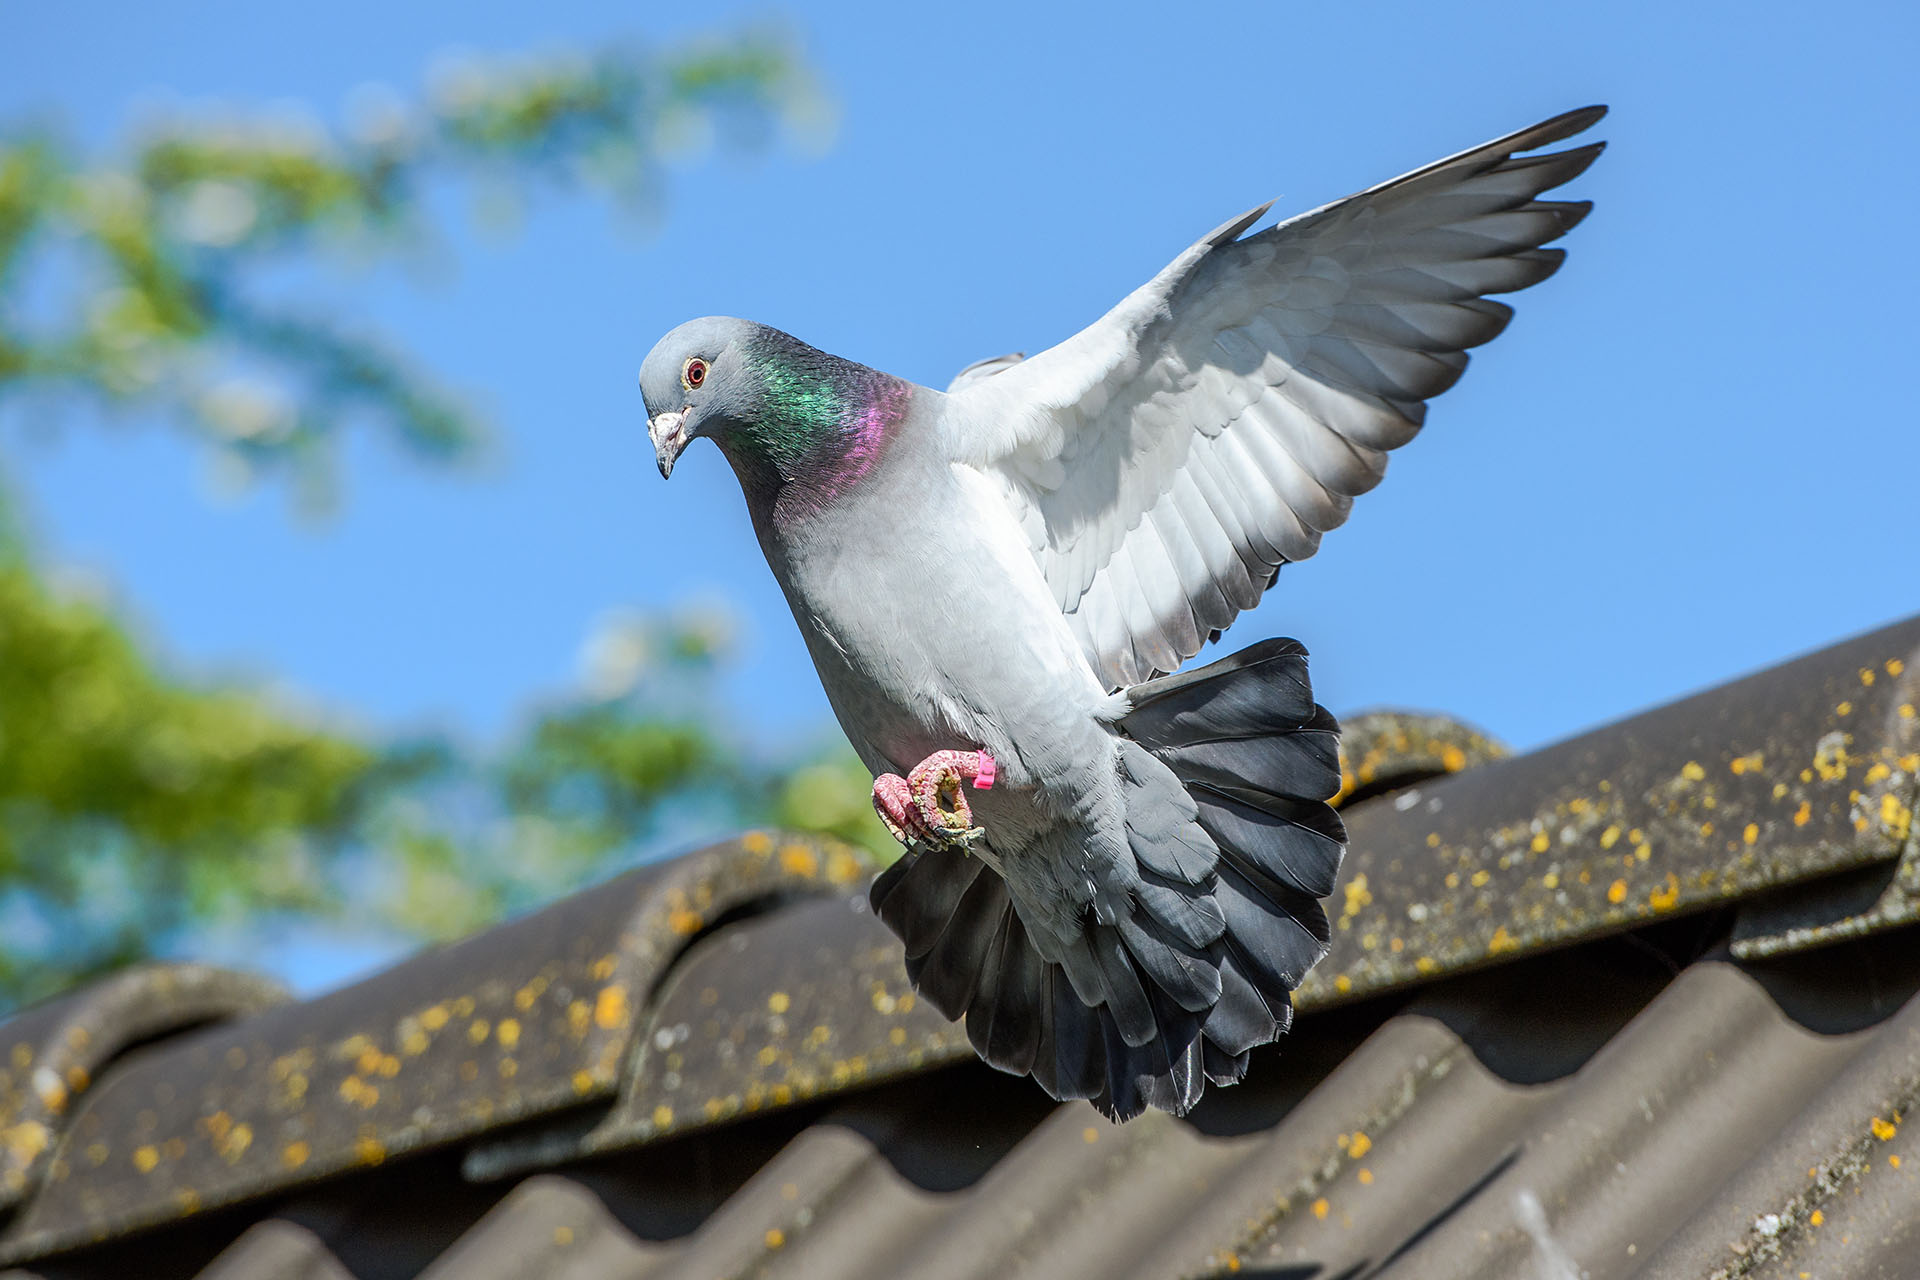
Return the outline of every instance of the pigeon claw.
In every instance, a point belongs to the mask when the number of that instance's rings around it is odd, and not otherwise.
[[[997,770],[993,757],[985,751],[947,750],[933,753],[914,768],[906,779],[894,774],[881,774],[874,782],[872,803],[889,832],[905,846],[920,841],[936,844],[967,844],[985,833],[974,825],[972,812],[964,794],[968,783],[980,791],[993,787]]]
[[[903,845],[910,845],[922,836],[920,815],[916,806],[907,780],[899,775],[890,773],[877,776],[873,782],[872,801],[875,811],[892,836]]]

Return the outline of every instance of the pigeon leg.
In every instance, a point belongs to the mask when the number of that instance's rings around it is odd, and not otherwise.
[[[919,818],[933,832],[949,840],[964,838],[975,831],[971,811],[964,794],[966,782],[983,791],[992,787],[996,773],[996,765],[991,755],[984,751],[945,750],[933,753],[912,770],[908,783]]]
[[[874,809],[891,834],[905,846],[920,841],[939,844],[963,843],[982,833],[973,826],[971,810],[964,797],[964,785],[970,782],[975,789],[987,790],[995,783],[996,763],[987,751],[946,751],[936,752],[914,768],[907,779],[895,774],[881,774],[874,780],[872,798]]]

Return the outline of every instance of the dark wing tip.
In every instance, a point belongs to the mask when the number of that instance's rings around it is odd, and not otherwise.
[[[1514,132],[1464,154],[1499,155],[1531,151],[1574,136],[1591,127],[1607,114],[1608,108],[1602,104],[1569,111]]]
[[[1595,104],[1565,112],[1521,132],[1533,136],[1526,148],[1541,146],[1570,137],[1582,132],[1596,124],[1608,114],[1609,108],[1603,104]]]

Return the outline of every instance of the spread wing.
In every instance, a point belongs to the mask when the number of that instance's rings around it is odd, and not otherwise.
[[[1579,134],[1606,113],[1596,106],[1556,117],[1243,238],[1264,206],[1206,236],[1094,325],[1030,360],[985,362],[956,379],[946,412],[954,455],[995,480],[1091,664],[1111,688],[1175,669],[1260,598],[1284,562],[1305,559],[1384,473],[1387,452],[1411,440],[1423,422],[1427,399],[1450,387],[1467,365],[1467,350],[1497,336],[1511,317],[1510,307],[1484,296],[1534,285],[1557,270],[1565,251],[1540,247],[1577,225],[1591,205],[1536,199],[1587,169],[1603,143],[1531,157],[1516,154]]]

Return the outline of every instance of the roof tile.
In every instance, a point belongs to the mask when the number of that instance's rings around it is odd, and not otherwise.
[[[682,949],[710,923],[759,903],[844,889],[867,874],[864,864],[841,846],[756,832],[673,861],[643,869],[452,946],[428,951],[351,988],[174,1040],[138,1055],[89,1092],[50,1163],[47,1184],[0,1238],[0,1261],[98,1239],[387,1159],[537,1114],[610,1098],[618,1087],[637,1025],[656,984]]]

